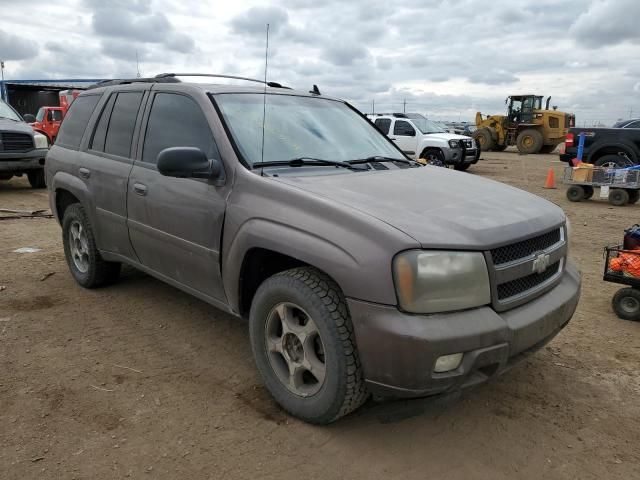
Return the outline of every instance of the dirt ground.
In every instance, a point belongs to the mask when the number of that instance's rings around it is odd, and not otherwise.
[[[0,479],[214,478],[487,479],[640,479],[640,324],[622,321],[613,314],[609,301],[618,287],[601,281],[602,245],[621,241],[622,229],[639,221],[640,206],[612,207],[602,199],[573,205],[566,200],[564,187],[546,191],[541,188],[550,165],[559,177],[563,168],[555,155],[523,156],[510,152],[484,154],[484,160],[468,172],[492,178],[543,196],[561,205],[572,221],[571,255],[583,271],[583,296],[573,321],[550,345],[497,380],[453,398],[367,405],[356,413],[328,427],[314,427],[291,418],[280,411],[262,387],[251,356],[246,324],[192,297],[136,271],[127,269],[120,284],[90,292],[74,284],[64,261],[60,229],[54,219],[0,220],[0,293]],[[46,191],[32,191],[24,179],[0,182],[0,208],[27,209],[48,208]],[[12,253],[19,247],[39,247],[38,253]]]

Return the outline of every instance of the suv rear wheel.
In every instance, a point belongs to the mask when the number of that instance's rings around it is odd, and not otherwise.
[[[105,261],[98,251],[90,222],[84,209],[80,204],[76,203],[71,205],[65,210],[62,224],[63,232],[63,243],[66,260],[73,276],[80,285],[86,288],[94,288],[112,283],[118,279],[121,267],[120,263]]]
[[[313,268],[295,268],[275,275],[265,280],[256,293],[250,310],[250,334],[253,353],[259,371],[267,388],[278,403],[291,414],[305,421],[318,424],[330,423],[358,408],[368,397],[357,352],[353,330],[345,300],[338,286],[328,276]]]

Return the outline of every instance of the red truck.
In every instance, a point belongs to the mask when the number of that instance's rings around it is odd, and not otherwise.
[[[34,121],[29,123],[33,130],[46,136],[50,145],[54,143],[58,133],[63,118],[71,103],[79,94],[81,90],[67,90],[59,92],[60,106],[44,106],[39,109],[37,113]]]

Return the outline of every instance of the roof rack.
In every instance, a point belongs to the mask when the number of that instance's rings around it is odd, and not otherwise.
[[[161,79],[174,78],[179,76],[183,77],[188,76],[193,76],[210,77],[231,79],[247,81],[263,84],[265,84],[270,87],[277,88],[281,88],[290,89],[290,87],[283,86],[279,83],[275,82],[266,82],[261,80],[238,76],[218,74],[194,73],[163,73],[155,76],[156,79]]]
[[[398,118],[408,118],[406,113],[374,113],[370,115],[379,116],[392,116]]]
[[[96,83],[88,87],[87,86],[87,90],[109,86],[122,85],[126,84],[139,83],[177,83],[181,82],[177,79],[168,77],[166,78],[144,78],[122,79],[104,80]]]

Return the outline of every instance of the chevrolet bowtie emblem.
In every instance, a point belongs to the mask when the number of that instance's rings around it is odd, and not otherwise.
[[[550,255],[542,253],[537,256],[533,262],[532,267],[533,272],[540,274],[544,273],[548,267],[550,263]]]

